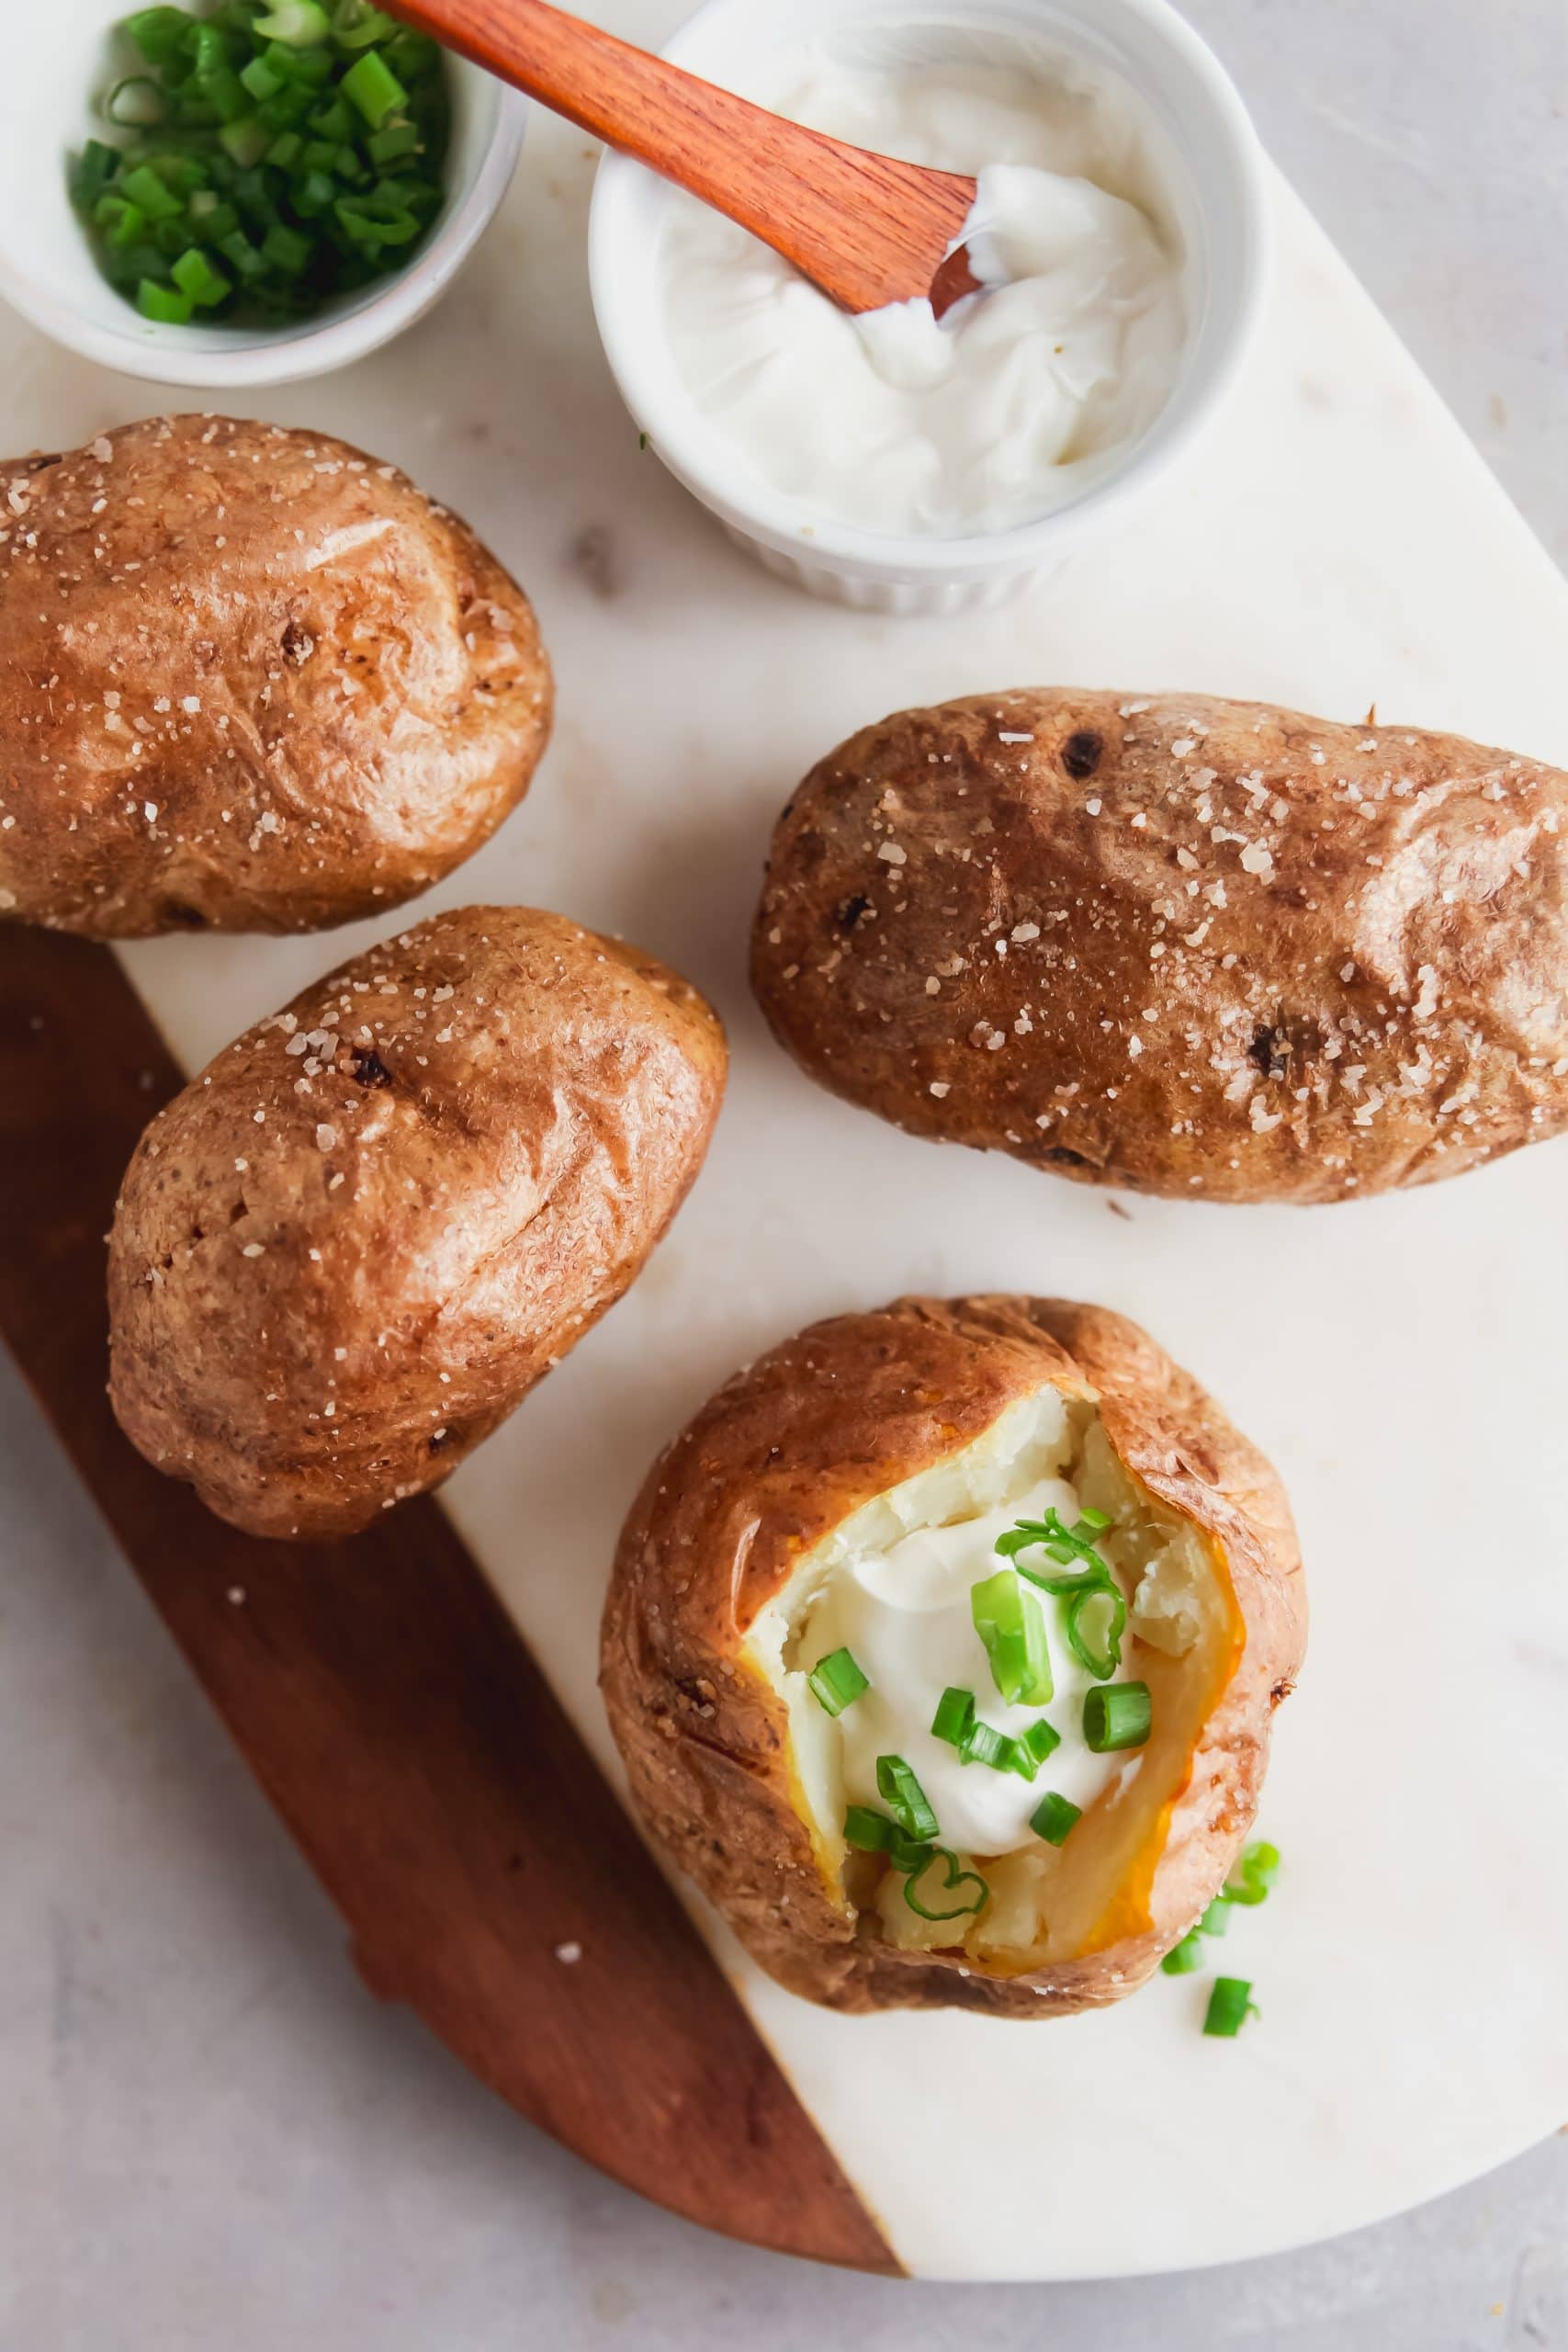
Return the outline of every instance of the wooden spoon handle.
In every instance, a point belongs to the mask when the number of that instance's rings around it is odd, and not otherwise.
[[[539,0],[390,0],[391,11],[708,203],[784,255],[848,311],[860,311],[925,292],[974,203],[975,181],[882,157],[795,125]]]

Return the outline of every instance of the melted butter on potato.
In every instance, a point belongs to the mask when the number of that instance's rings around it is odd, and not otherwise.
[[[238,1039],[159,1114],[141,1139],[123,1182],[110,1242],[111,1396],[120,1425],[152,1463],[192,1482],[215,1511],[256,1534],[320,1536],[352,1532],[392,1502],[434,1485],[501,1420],[633,1281],[696,1176],[717,1112],[726,1070],[723,1032],[698,991],[652,958],[550,914],[518,908],[471,908],[438,916],[343,966]]]
[[[821,1083],[917,1134],[998,1150],[1078,1180],[1212,1200],[1333,1201],[1460,1172],[1568,1126],[1568,775],[1449,735],[1329,723],[1276,707],[1203,697],[1039,689],[899,713],[843,743],[807,777],[776,826],[752,937],[752,985],[776,1036]]]
[[[0,465],[0,914],[107,939],[191,928],[291,933],[392,909],[473,854],[525,792],[550,729],[551,675],[528,600],[477,537],[398,471],[327,435],[257,423],[189,415],[150,419],[101,435],[81,451]]]

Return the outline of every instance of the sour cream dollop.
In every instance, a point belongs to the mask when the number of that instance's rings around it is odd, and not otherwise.
[[[1039,1481],[1021,1499],[986,1515],[914,1532],[882,1551],[867,1551],[842,1565],[811,1613],[802,1647],[808,1663],[847,1645],[871,1685],[839,1718],[845,1798],[886,1812],[875,1781],[878,1756],[898,1754],[911,1766],[938,1819],[941,1843],[969,1855],[997,1856],[1032,1842],[1031,1816],[1049,1789],[1085,1810],[1112,1777],[1130,1769],[1127,1755],[1092,1753],[1081,1736],[1082,1702],[1093,1680],[1063,1638],[1061,1604],[1043,1593],[1055,1691],[1046,1707],[1009,1705],[995,1690],[987,1652],[973,1623],[973,1587],[1008,1564],[995,1554],[995,1540],[1022,1516],[1037,1520],[1052,1508],[1071,1526],[1080,1514],[1073,1485],[1054,1476]],[[1018,1735],[1043,1714],[1062,1738],[1032,1783],[976,1761],[967,1764],[930,1729],[938,1702],[948,1686],[973,1690],[978,1717],[1003,1732]]]
[[[1066,503],[1114,466],[1156,419],[1177,379],[1187,329],[1182,253],[1161,197],[1147,131],[1129,94],[1092,79],[1081,66],[1025,57],[946,67],[851,64],[823,40],[744,93],[792,118],[863,147],[976,176],[979,193],[964,233],[976,271],[988,290],[956,306],[940,322],[923,300],[851,318],[756,240],[693,199],[671,193],[663,248],[664,306],[671,354],[696,405],[759,476],[811,512],[880,533],[954,537],[1013,527]]]

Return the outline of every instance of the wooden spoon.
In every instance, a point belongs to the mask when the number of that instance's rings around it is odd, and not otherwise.
[[[714,207],[782,254],[844,310],[858,313],[909,299],[929,297],[938,315],[978,285],[958,239],[976,198],[975,179],[890,159],[804,129],[538,0],[389,0],[390,11]]]

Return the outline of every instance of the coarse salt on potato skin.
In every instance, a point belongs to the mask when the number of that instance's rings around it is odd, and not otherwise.
[[[896,715],[843,743],[809,775],[776,826],[751,944],[752,985],[775,1035],[808,1072],[835,1091],[920,1135],[1002,1150],[1080,1181],[1219,1201],[1328,1202],[1458,1173],[1568,1126],[1568,775],[1460,738],[1375,724],[1345,727],[1268,706],[1201,697],[1044,689],[979,696]]]
[[[310,930],[394,909],[474,853],[524,795],[550,731],[552,680],[529,601],[476,537],[398,471],[325,435],[226,418],[179,415],[130,424],[68,455],[0,466],[0,914],[104,939],[196,929],[282,933]]]
[[[547,912],[480,906],[439,915],[339,967],[229,1046],[152,1121],[126,1171],[110,1240],[111,1398],[122,1429],[158,1468],[190,1481],[219,1515],[258,1535],[319,1537],[352,1532],[389,1503],[436,1485],[626,1289],[678,1209],[701,1165],[722,1098],[727,1055],[719,1022],[695,989],[649,956]]]
[[[1043,2018],[1114,2001],[1141,1984],[1222,1886],[1256,1812],[1274,1710],[1292,1688],[1305,1648],[1306,1604],[1299,1548],[1288,1500],[1270,1464],[1138,1325],[1106,1310],[1059,1300],[995,1295],[943,1300],[917,1297],[819,1323],[774,1347],[721,1387],[651,1467],[621,1535],[602,1625],[601,1685],[637,1810],[652,1837],[721,1912],[756,1960],[796,1993],[841,2010],[953,2006],[1009,2018]],[[745,1655],[748,1634],[814,1546],[863,1505],[973,1442],[1017,1400],[1046,1384],[1098,1397],[1099,1417],[1121,1463],[1146,1493],[1217,1545],[1244,1636],[1158,1833],[1146,1876],[1130,1892],[1125,1927],[1077,1956],[1025,1971],[992,1973],[963,1950],[905,1950],[891,1944],[829,1883],[799,1810],[785,1702]]]

